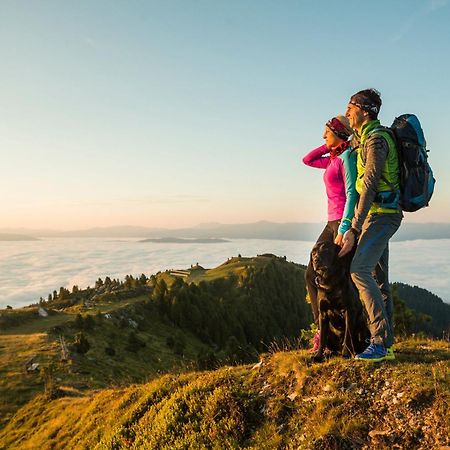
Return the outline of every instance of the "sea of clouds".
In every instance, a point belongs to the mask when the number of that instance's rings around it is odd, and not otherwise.
[[[224,262],[230,257],[239,255],[250,256],[266,253],[273,253],[280,256],[286,256],[288,260],[307,265],[312,242],[250,239],[237,239],[226,243],[210,244],[177,244],[143,243],[133,239],[61,238],[50,238],[29,242],[0,242],[0,308],[5,308],[7,304],[14,307],[23,306],[37,302],[41,296],[46,299],[49,294],[62,286],[71,290],[73,285],[77,285],[81,288],[94,285],[99,277],[103,279],[107,276],[122,279],[128,274],[138,276],[142,273],[149,275],[168,269],[183,269],[197,263],[206,268],[212,268]],[[426,288],[448,302],[450,301],[450,240],[419,240],[390,243],[390,281],[398,281]]]

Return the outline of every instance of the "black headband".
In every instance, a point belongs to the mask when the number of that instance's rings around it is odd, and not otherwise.
[[[362,94],[359,93],[352,96],[349,103],[354,105],[358,107],[364,111],[373,113],[378,114],[380,109],[380,105],[379,105],[369,98]]]

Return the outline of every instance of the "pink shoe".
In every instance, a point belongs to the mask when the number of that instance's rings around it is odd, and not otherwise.
[[[313,346],[309,351],[309,353],[315,353],[319,349],[320,343],[320,331],[317,331],[313,337],[312,342]]]

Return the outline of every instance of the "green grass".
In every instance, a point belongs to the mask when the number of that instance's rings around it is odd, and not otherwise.
[[[52,312],[52,314],[47,317],[42,317],[37,314],[37,307],[31,316],[24,317],[23,321],[24,322],[16,326],[0,329],[0,336],[9,335],[26,335],[38,333],[44,333],[54,326],[60,326],[74,319],[73,313],[69,312]],[[14,312],[20,317],[22,311],[18,310]]]
[[[226,262],[215,268],[202,271],[203,270],[192,270],[187,282],[193,282],[197,284],[202,281],[211,281],[220,278],[226,278],[232,275],[237,276],[251,268],[262,268],[273,258],[266,256],[259,256],[257,257],[235,257],[231,258]]]
[[[14,412],[21,406],[31,399],[38,392],[42,392],[43,386],[38,372],[27,373],[25,369],[25,364],[32,356],[39,355],[39,360],[42,364],[46,364],[55,359],[58,352],[57,344],[49,339],[47,335],[43,333],[32,333],[28,334],[16,334],[0,335],[0,424],[4,423],[11,418]]]
[[[148,313],[141,321],[143,325],[137,330],[128,325],[123,328],[118,327],[117,320],[99,319],[99,314],[115,313],[132,318],[140,315],[136,313],[148,297],[142,296],[136,298],[112,302],[97,303],[94,308],[86,310],[77,306],[68,308],[63,312],[53,312],[47,317],[40,317],[37,313],[37,308],[25,308],[21,310],[14,310],[12,314],[24,316],[24,322],[14,327],[6,328],[0,332],[0,427],[9,421],[17,409],[29,401],[36,395],[44,391],[44,380],[39,370],[31,373],[26,373],[25,364],[33,355],[41,369],[49,366],[53,366],[55,382],[63,392],[81,394],[89,390],[145,381],[168,371],[178,372],[192,366],[198,354],[205,351],[207,347],[189,333],[183,333],[187,344],[182,355],[175,353],[173,349],[168,347],[166,341],[168,337],[180,332],[178,328],[162,321],[157,314]],[[69,346],[78,330],[70,326],[81,310],[83,318],[89,315],[95,317],[95,327],[91,330],[83,331],[89,342],[91,347],[85,355],[71,354],[76,358],[60,362],[61,352],[59,334],[63,335]],[[135,352],[127,350],[128,334],[134,330],[139,339],[146,343],[144,347]],[[106,353],[105,347],[114,347],[115,355],[111,356]],[[60,327],[57,334],[50,331],[56,326]]]
[[[161,320],[158,314],[147,314],[136,332],[139,339],[146,345],[136,352],[129,352],[126,347],[128,335],[132,327],[118,328],[117,321],[98,320],[99,314],[116,313],[131,317],[140,316],[139,307],[149,299],[145,294],[134,298],[121,300],[104,300],[95,302],[90,309],[79,303],[60,311],[48,309],[49,317],[38,316],[38,306],[3,311],[0,326],[0,427],[7,423],[18,408],[30,400],[34,395],[44,392],[44,382],[40,372],[26,373],[24,366],[25,362],[34,355],[41,368],[49,366],[53,367],[59,388],[64,392],[82,393],[91,389],[103,388],[112,385],[117,386],[150,379],[162,373],[182,371],[193,367],[193,363],[199,354],[206,352],[211,349],[188,332],[182,332],[187,344],[182,355],[176,354],[173,349],[167,346],[167,338],[180,333],[180,329]],[[237,275],[250,268],[261,268],[270,261],[272,257],[241,258],[235,257],[216,268],[208,270],[193,268],[187,282],[209,281],[233,275]],[[70,326],[74,321],[78,313],[85,317],[90,315],[96,318],[97,324],[93,330],[83,331],[91,346],[87,354],[68,361],[60,361],[61,350],[58,338],[61,333],[68,344],[72,343],[77,330]],[[169,286],[177,279],[166,271],[156,276],[164,279]],[[116,355],[108,356],[105,351],[105,347],[113,347]],[[56,326],[57,332],[51,332]]]
[[[334,358],[322,364],[310,364],[304,351],[281,352],[277,343],[272,344],[272,353],[262,356],[264,364],[254,369],[250,366],[226,367],[210,372],[193,372],[197,355],[212,350],[191,334],[162,319],[145,294],[134,298],[110,300],[105,296],[88,309],[80,303],[44,318],[37,316],[37,308],[25,308],[6,312],[18,323],[0,331],[0,429],[0,448],[81,448],[145,448],[278,449],[377,448],[418,448],[419,444],[426,448],[448,444],[449,362],[450,356],[448,343],[428,340],[408,340],[396,344],[397,360],[374,365]],[[192,268],[187,282],[198,283],[239,276],[269,264],[291,264],[265,255],[254,258],[232,258],[214,270]],[[79,330],[72,327],[77,315],[94,317],[95,327],[82,330],[91,345],[88,353],[60,362],[59,334],[70,344]],[[42,367],[52,367],[56,398],[44,394],[44,380],[40,373],[25,373],[24,364],[33,354]],[[186,343],[182,356],[167,345],[167,339],[181,334]],[[146,346],[131,352],[127,345],[130,331]],[[157,274],[170,286],[176,279],[167,272]],[[114,347],[115,355],[107,355],[105,347]],[[134,329],[127,319],[138,322],[138,329]],[[107,312],[114,316],[111,320],[104,317]],[[378,392],[385,393],[381,400],[377,398]]]
[[[206,281],[206,282],[221,278],[227,278],[231,276],[238,276],[251,268],[256,269],[264,268],[273,258],[272,256],[258,256],[256,257],[233,257],[224,263],[215,268],[209,269],[199,268],[195,267],[181,270],[186,270],[189,272],[189,276],[183,279],[188,283],[194,283],[198,284],[202,281]],[[169,287],[172,285],[176,278],[176,275],[172,275],[169,270],[158,274],[157,279],[163,279]]]
[[[283,449],[382,448],[436,448],[449,444],[449,410],[450,392],[449,367],[450,355],[448,343],[440,341],[420,341],[408,340],[397,344],[397,361],[377,364],[366,364],[353,360],[333,358],[322,364],[309,364],[306,351],[280,352],[264,355],[260,367],[244,366],[226,367],[210,372],[194,372],[177,375],[165,375],[147,383],[114,389],[108,389],[81,396],[69,396],[48,402],[43,396],[37,397],[21,410],[0,434],[4,448],[55,448],[88,449],[135,448],[183,449],[190,448],[233,449]]]

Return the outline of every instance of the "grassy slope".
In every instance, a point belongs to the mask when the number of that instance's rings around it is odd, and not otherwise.
[[[146,328],[142,331],[137,331],[138,337],[147,344],[136,353],[125,350],[128,333],[134,328],[121,329],[114,323],[105,319],[95,325],[93,330],[84,332],[91,346],[87,354],[65,362],[60,361],[61,350],[57,334],[47,333],[55,325],[64,327],[64,337],[69,345],[77,331],[67,325],[74,320],[80,308],[74,307],[63,313],[56,313],[45,318],[36,315],[19,326],[8,328],[0,333],[0,426],[6,423],[18,408],[44,389],[44,382],[39,371],[27,373],[24,365],[31,357],[36,356],[35,361],[43,367],[53,363],[58,384],[67,392],[74,390],[81,392],[91,389],[147,380],[163,372],[176,371],[189,364],[205,347],[201,342],[189,333],[185,333],[186,347],[182,357],[166,346],[166,338],[175,334],[179,329],[161,321],[157,315],[146,317]],[[83,312],[83,316],[109,312],[123,311],[128,314],[130,308],[141,303],[145,298],[139,297],[114,303],[97,304],[94,309]],[[105,347],[112,344],[117,354],[109,357],[105,352]],[[30,308],[25,308],[25,314],[30,314]],[[18,309],[15,314],[22,314]]]
[[[193,270],[188,280],[196,282],[205,281],[209,281],[215,279],[232,275],[239,275],[244,270],[246,266],[257,267],[262,267],[269,261],[265,258],[260,257],[252,258],[242,258],[234,257],[215,268],[204,271],[200,270]]]
[[[150,384],[92,394],[92,390],[148,380],[168,371],[177,371],[205,348],[196,338],[187,335],[186,359],[176,355],[164,344],[167,336],[173,335],[176,329],[156,317],[148,319],[151,326],[137,335],[148,344],[136,354],[125,351],[120,341],[130,330],[123,330],[106,321],[87,334],[92,347],[86,355],[68,363],[57,363],[55,375],[65,397],[49,403],[49,410],[43,396],[32,398],[43,391],[43,383],[38,373],[26,374],[22,366],[31,355],[38,354],[38,362],[44,365],[51,361],[58,361],[60,350],[55,336],[45,334],[50,327],[72,321],[80,309],[76,307],[47,318],[36,318],[0,334],[0,425],[5,424],[19,407],[31,400],[18,414],[0,435],[0,439],[13,447],[19,436],[25,439],[20,448],[51,448],[52,444],[74,447],[80,438],[79,448],[91,448],[103,439],[110,443],[98,448],[111,448],[113,441],[125,448],[129,442],[136,442],[135,448],[147,441],[146,433],[160,437],[157,445],[164,449],[182,447],[183,439],[200,439],[198,448],[234,448],[238,445],[250,448],[278,448],[287,448],[285,444],[291,441],[309,448],[312,439],[318,436],[328,436],[327,426],[341,419],[333,417],[325,421],[323,409],[342,401],[340,397],[336,400],[331,394],[313,395],[313,385],[300,380],[313,380],[317,376],[327,385],[327,376],[339,369],[348,380],[355,378],[358,389],[364,389],[364,373],[367,369],[337,360],[310,369],[304,365],[304,354],[298,352],[275,355],[260,370],[252,371],[247,367],[222,369],[215,372],[158,378]],[[443,376],[443,367],[448,368],[448,353],[435,344],[429,353],[424,347],[414,356],[415,343],[404,343],[399,363],[380,367],[395,368],[395,378],[403,381],[417,370],[415,389],[430,387],[430,380],[436,380],[435,396],[424,393],[424,399],[433,397],[432,405],[445,405],[441,392],[449,387]],[[234,258],[212,270],[192,269],[187,281],[196,283],[239,274],[251,267],[259,268],[271,261],[269,257]],[[369,426],[357,401],[356,425],[349,426],[357,432],[350,432],[338,425],[338,434],[344,443],[337,448],[345,448],[347,436],[353,444],[362,441]],[[185,428],[182,412],[176,410],[181,403],[183,411],[193,406],[173,397],[185,385],[187,396],[196,382],[200,404],[193,413],[194,423],[187,419],[192,432]],[[261,407],[266,411],[269,406],[284,412],[295,422],[312,424],[307,414],[317,415],[309,406],[319,407],[321,427],[313,427],[306,432],[306,426],[287,424],[278,416],[261,414]],[[83,313],[128,311],[141,302],[142,297],[96,305],[95,309]],[[144,426],[131,405],[145,402],[143,415],[148,416],[147,407],[151,402],[155,424]],[[106,357],[104,347],[111,342],[110,334],[119,333],[118,353],[113,357]],[[170,285],[175,278],[165,271],[159,274]],[[129,414],[135,417],[118,432],[117,428]],[[215,418],[209,418],[205,408],[213,408]],[[227,422],[230,414],[237,414],[237,422]],[[272,401],[260,395],[260,391],[271,393]],[[286,398],[287,392],[299,395],[292,401]],[[174,436],[174,441],[166,442],[164,437],[167,433]],[[279,380],[282,393],[277,394],[275,378]],[[28,428],[38,426],[35,439]],[[356,388],[339,393],[353,395]],[[233,405],[220,409],[229,399]],[[40,425],[44,419],[49,421],[49,427]],[[158,432],[156,428],[162,419],[161,429],[166,431]],[[119,410],[113,399],[122,402]],[[409,363],[408,359],[417,357],[417,362]],[[299,441],[299,428],[305,436]],[[95,426],[95,420],[106,426]],[[332,393],[337,385],[331,384]],[[300,406],[298,414],[292,412]],[[207,421],[200,425],[201,417]],[[300,396],[306,399],[298,403]]]
[[[224,263],[215,268],[207,269],[194,267],[186,270],[189,272],[189,276],[185,278],[185,282],[189,283],[193,282],[197,284],[202,281],[206,282],[221,278],[226,278],[232,276],[238,276],[243,273],[249,268],[260,269],[267,265],[274,258],[269,256],[259,256],[255,257],[233,257]],[[160,272],[156,278],[163,279],[169,287],[175,279],[175,276],[171,275],[170,272]],[[304,267],[297,264],[294,264],[298,267]],[[286,263],[290,265],[295,263]]]
[[[21,410],[0,434],[3,448],[68,448],[77,449],[144,448],[175,449],[180,448],[249,449],[325,449],[390,448],[434,448],[449,444],[449,384],[448,372],[450,356],[448,343],[436,341],[406,341],[397,345],[398,357],[396,361],[372,365],[336,357],[325,363],[309,365],[305,351],[280,352],[265,356],[258,367],[245,366],[227,367],[211,372],[164,376],[142,385],[134,385],[121,389],[110,389],[84,395],[70,396],[51,401],[39,396]]]
[[[31,399],[31,397],[38,392],[42,392],[42,383],[37,373],[27,374],[24,367],[25,362],[34,355],[39,354],[39,360],[44,364],[51,360],[57,351],[56,343],[49,341],[46,334],[37,332],[29,334],[12,334],[0,336],[0,417],[5,421],[21,406]]]
[[[55,366],[55,377],[60,379],[60,384],[67,393],[74,389],[81,392],[102,387],[146,380],[164,372],[178,371],[184,367],[189,367],[198,354],[206,349],[205,345],[189,333],[184,333],[186,340],[186,348],[182,357],[166,346],[166,338],[175,334],[179,329],[161,321],[157,315],[147,318],[147,330],[138,332],[139,338],[146,342],[146,346],[137,353],[128,352],[123,348],[125,339],[131,329],[121,329],[106,320],[91,331],[85,333],[91,345],[91,349],[86,355],[65,363],[60,362],[60,347],[57,335],[47,333],[55,326],[67,326],[80,313],[84,316],[124,311],[128,311],[146,299],[146,296],[117,301],[96,303],[95,308],[85,310],[80,304],[61,312],[54,311],[47,317],[40,317],[37,313],[37,307],[29,307],[3,312],[9,314],[20,315],[22,323],[16,326],[0,330],[0,427],[4,425],[13,415],[16,410],[45,388],[40,372],[26,373],[24,364],[33,356],[37,356],[35,361],[45,366],[53,362]],[[261,268],[272,259],[267,257],[243,258],[235,257],[215,269],[193,269],[187,282],[209,281],[222,277],[239,274],[247,267]],[[104,349],[112,341],[116,341],[117,354],[111,358],[106,355]],[[176,278],[166,272],[158,274],[170,286]],[[65,328],[66,342],[70,343],[76,331]],[[114,339],[110,337],[113,333],[117,335]]]

